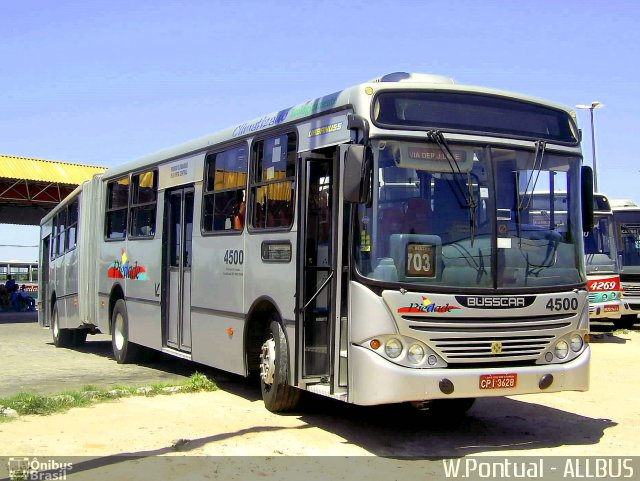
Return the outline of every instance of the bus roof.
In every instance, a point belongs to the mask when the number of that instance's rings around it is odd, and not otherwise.
[[[627,199],[610,199],[610,203],[612,207],[612,209],[631,208],[637,208],[638,206],[633,200]]]
[[[321,113],[326,113],[355,106],[357,112],[368,117],[371,100],[377,91],[388,89],[400,90],[427,89],[483,94],[510,98],[540,105],[565,112],[575,120],[576,116],[575,112],[566,106],[523,94],[483,87],[457,84],[453,79],[443,76],[424,74],[411,74],[403,72],[395,72],[349,88],[336,92],[275,112],[236,125],[175,146],[169,147],[124,164],[109,169],[104,173],[103,178],[112,178],[169,160],[202,152],[218,144],[231,142],[253,136],[271,127],[284,126]]]

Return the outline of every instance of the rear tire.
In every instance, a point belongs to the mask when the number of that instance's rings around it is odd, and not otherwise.
[[[56,347],[69,347],[73,345],[74,338],[74,334],[72,330],[68,329],[62,329],[60,326],[60,321],[58,311],[57,302],[53,307],[51,317],[52,332],[53,342]]]
[[[287,340],[280,323],[272,316],[269,323],[269,328],[261,350],[260,359],[260,382],[262,395],[265,406],[268,410],[275,413],[289,411],[296,407],[300,398],[300,390],[288,384],[289,376],[289,361]]]
[[[612,321],[615,328],[620,329],[631,329],[638,320],[637,314],[628,314],[626,315],[622,315],[620,319],[613,319]]]
[[[129,341],[128,326],[128,316],[125,301],[121,299],[115,303],[112,315],[112,347],[115,360],[120,364],[132,363],[139,359],[141,347]]]

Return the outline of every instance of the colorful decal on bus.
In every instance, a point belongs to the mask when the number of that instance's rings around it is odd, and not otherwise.
[[[132,267],[130,264],[126,252],[123,248],[120,262],[117,260],[110,264],[108,270],[108,278],[124,278],[132,280],[148,280],[146,269],[136,263]]]
[[[446,313],[453,312],[461,310],[461,307],[455,305],[451,305],[448,303],[444,305],[437,305],[432,301],[425,296],[422,296],[423,302],[422,304],[416,303],[412,303],[407,307],[402,307],[398,309],[398,313],[425,313],[423,312],[432,313]]]

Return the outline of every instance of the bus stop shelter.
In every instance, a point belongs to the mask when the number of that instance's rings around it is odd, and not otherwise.
[[[107,168],[103,167],[4,155],[0,155],[0,223],[5,224],[32,225],[38,225],[41,219],[79,185],[96,174],[104,172]]]

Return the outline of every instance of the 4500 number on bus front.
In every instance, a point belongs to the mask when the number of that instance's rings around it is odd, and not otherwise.
[[[546,308],[551,311],[569,311],[571,310],[576,311],[578,308],[578,298],[550,298],[546,305]]]

